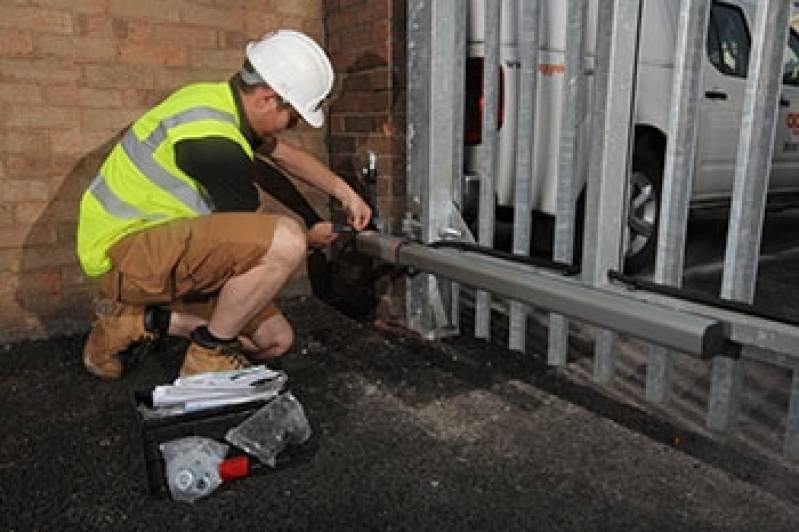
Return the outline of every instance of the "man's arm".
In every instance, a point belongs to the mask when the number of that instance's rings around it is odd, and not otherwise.
[[[304,221],[307,228],[311,228],[323,220],[316,211],[286,176],[269,164],[256,156],[254,163],[255,172],[252,179],[266,192],[279,202],[297,213]]]
[[[361,230],[366,227],[371,216],[371,210],[359,195],[343,180],[313,156],[301,149],[283,141],[278,140],[271,156],[274,163],[291,175],[315,187],[339,200],[348,213],[348,222],[357,230]]]

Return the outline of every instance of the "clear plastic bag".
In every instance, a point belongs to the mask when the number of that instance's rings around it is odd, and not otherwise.
[[[212,493],[222,482],[219,472],[219,466],[227,453],[229,446],[223,443],[207,438],[195,436],[191,436],[162,443],[159,447],[166,465],[167,484],[174,501],[193,502]]]
[[[262,407],[239,425],[229,430],[225,437],[226,441],[259,459],[263,463],[275,467],[276,457],[288,444],[302,444],[311,437],[311,430],[301,404],[291,393],[283,393]]]

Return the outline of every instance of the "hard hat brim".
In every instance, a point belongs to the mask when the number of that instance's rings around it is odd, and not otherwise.
[[[319,128],[323,126],[325,117],[324,112],[320,110],[312,111],[309,113],[304,113],[300,110],[296,110],[309,125],[315,128]]]

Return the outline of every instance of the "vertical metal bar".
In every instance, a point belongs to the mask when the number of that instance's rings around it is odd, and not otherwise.
[[[691,191],[693,186],[698,129],[699,105],[703,79],[703,62],[710,6],[710,0],[682,0],[680,7],[670,108],[670,120],[660,207],[660,219],[655,274],[655,282],[675,286],[682,286],[686,234]],[[645,393],[648,401],[664,402],[670,393],[673,361],[671,352],[659,346],[649,346]]]
[[[406,138],[407,150],[407,202],[410,213],[424,228],[427,218],[427,192],[430,151],[430,129],[426,120],[430,109],[431,83],[431,30],[432,0],[409,0],[407,23],[408,82],[407,95],[407,105],[408,121]],[[433,322],[426,296],[429,282],[427,275],[420,275],[406,280],[406,320],[410,328],[422,333],[433,328]]]
[[[554,239],[553,260],[569,263],[573,261],[575,227],[576,187],[578,167],[578,112],[582,106],[579,102],[584,84],[585,31],[588,3],[584,0],[569,0],[567,10],[566,32],[565,69],[561,112],[557,188],[557,207]],[[551,313],[549,323],[548,362],[553,365],[562,365],[567,359],[569,331],[567,319],[561,315]]]
[[[603,100],[595,100],[595,105],[604,105],[603,128],[597,134],[602,144],[592,146],[592,156],[601,159],[598,177],[590,179],[587,204],[591,218],[587,218],[583,273],[585,281],[595,286],[607,285],[607,271],[620,268],[622,245],[627,208],[627,193],[630,164],[630,150],[635,93],[635,78],[638,55],[638,44],[642,6],[640,0],[614,0],[612,9],[600,2],[599,23],[606,24],[611,20],[612,27],[608,43],[607,28],[598,27],[598,53],[604,48],[609,50],[607,67],[598,56],[598,68],[607,68],[607,88]],[[615,333],[605,332],[599,334],[595,347],[595,378],[601,382],[607,382],[613,377],[615,361]],[[606,75],[598,72],[597,83]],[[601,150],[601,156],[593,152],[597,149]]]
[[[727,357],[718,356],[713,359],[711,373],[710,391],[708,405],[708,426],[712,429],[718,431],[726,431],[732,428],[736,421],[743,381],[743,367],[740,362]]]
[[[618,334],[612,330],[604,329],[599,329],[596,334],[594,347],[595,355],[593,370],[593,379],[599,383],[608,383],[613,380],[615,373],[617,354],[616,343],[618,339]]]
[[[501,0],[485,0],[485,28],[484,45],[483,106],[479,210],[479,233],[478,240],[481,245],[491,247],[494,240],[495,203],[495,179],[497,168],[497,113],[499,97],[499,80],[500,22]],[[475,300],[475,337],[490,339],[491,295],[487,291],[477,290]]]
[[[513,241],[513,253],[527,255],[530,249],[530,226],[531,222],[530,187],[534,166],[535,148],[536,99],[537,89],[540,5],[538,0],[521,1],[519,20],[519,51],[520,67],[519,99],[517,129],[517,148]],[[509,349],[524,352],[526,339],[528,307],[518,302],[511,302],[509,324]]]
[[[741,132],[739,141],[721,292],[722,298],[751,303],[754,297],[769,175],[771,168],[782,76],[784,51],[787,36],[791,3],[784,0],[769,0],[758,3],[752,33],[752,48],[744,102]],[[727,430],[735,425],[737,398],[732,395],[738,392],[736,388],[711,386],[707,426],[715,430]],[[722,364],[714,364],[711,382],[725,383],[731,374],[736,375],[742,371],[734,361],[726,361]]]
[[[795,368],[793,372],[792,386],[791,389],[789,406],[786,423],[786,432],[784,446],[784,455],[794,458],[799,458],[799,368]]]
[[[612,25],[614,6],[612,0],[598,3],[596,52],[591,127],[592,144],[590,148],[589,165],[586,188],[586,215],[583,246],[582,277],[586,283],[596,286],[603,282],[604,274],[600,275],[597,268],[599,239],[601,232],[598,228],[601,185],[602,174],[596,170],[602,167],[604,156],[604,132],[606,128],[606,104],[608,100],[608,79],[610,67],[610,54],[612,42]]]
[[[599,10],[595,105],[602,109],[595,109],[591,172],[589,179],[587,198],[587,210],[591,215],[586,224],[586,239],[584,247],[583,277],[588,284],[599,287],[608,283],[607,271],[618,268],[621,262],[622,238],[625,225],[626,201],[629,167],[629,151],[634,90],[634,78],[640,5],[638,0],[612,0],[599,3]]]
[[[409,83],[408,94],[408,150],[409,206],[420,220],[422,241],[429,242],[438,240],[444,228],[449,226],[453,193],[462,178],[463,138],[462,126],[465,59],[465,34],[466,14],[458,0],[412,0],[409,5],[408,30]],[[409,326],[427,336],[436,336],[438,331],[452,326],[451,303],[454,299],[448,281],[427,275],[421,275],[409,281],[407,289],[407,310]]]

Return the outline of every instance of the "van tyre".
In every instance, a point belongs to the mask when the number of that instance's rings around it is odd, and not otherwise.
[[[630,201],[628,211],[625,268],[625,273],[637,273],[654,265],[657,242],[663,170],[663,153],[647,143],[636,144],[633,156],[633,161],[629,192]]]

